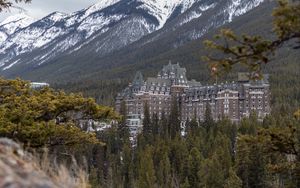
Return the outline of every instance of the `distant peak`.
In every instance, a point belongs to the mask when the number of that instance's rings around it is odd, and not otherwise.
[[[63,16],[67,15],[67,14],[63,12],[56,11],[52,13],[48,16],[55,15],[59,15]]]
[[[99,0],[99,2],[93,5],[86,9],[88,13],[90,13],[98,11],[108,7],[117,3],[121,1],[122,0]]]
[[[68,14],[61,12],[55,11],[57,12],[54,12],[45,17],[46,18],[50,19],[56,22],[57,21],[58,21],[66,17],[67,15],[68,17]]]
[[[181,7],[181,13],[185,12],[188,9],[196,2],[199,0],[135,0],[142,3],[142,5],[138,8],[146,9],[152,15],[158,19],[159,24],[158,28],[162,28],[166,22],[170,17],[176,8]]]

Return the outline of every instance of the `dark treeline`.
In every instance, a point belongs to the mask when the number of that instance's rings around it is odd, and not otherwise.
[[[51,84],[51,88],[52,87],[56,89],[62,89],[67,92],[81,93],[86,97],[91,97],[95,99],[97,103],[108,106],[113,106],[115,98],[118,92],[120,92],[120,88],[124,88],[129,82],[129,80],[127,79],[116,79],[114,80],[86,80],[79,82],[62,82]]]
[[[172,187],[192,188],[203,187],[217,188],[221,187],[232,188],[244,187],[249,188],[255,187],[259,188],[276,187],[299,187],[300,183],[299,174],[300,170],[299,141],[300,137],[299,118],[284,115],[268,116],[262,122],[258,122],[255,114],[243,120],[237,125],[226,119],[218,122],[213,121],[209,110],[207,110],[204,122],[198,123],[195,118],[188,122],[184,131],[180,129],[180,122],[178,118],[178,110],[174,104],[170,117],[163,116],[161,120],[155,115],[151,118],[146,108],[145,110],[144,129],[137,139],[137,146],[132,148],[130,144],[128,131],[124,123],[98,134],[99,139],[107,143],[106,154],[106,174],[96,180],[91,177],[94,187],[122,187],[129,188],[133,187],[144,188],[161,187],[165,188]],[[124,109],[121,113],[127,113]]]

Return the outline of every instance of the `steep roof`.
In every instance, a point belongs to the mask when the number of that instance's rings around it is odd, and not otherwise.
[[[135,76],[132,84],[134,86],[142,86],[144,83],[144,81],[142,73],[139,71],[138,71]]]

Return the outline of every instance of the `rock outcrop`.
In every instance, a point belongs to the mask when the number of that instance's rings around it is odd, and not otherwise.
[[[70,188],[81,187],[87,187],[78,182],[75,178],[72,178],[66,170],[62,173],[60,173],[60,169],[53,170],[50,166],[46,174],[46,172],[35,157],[29,153],[23,150],[20,145],[9,139],[4,138],[0,138],[0,187],[3,188],[55,188],[66,187]],[[56,174],[57,177],[53,176],[53,174]],[[51,173],[54,171],[55,173]]]

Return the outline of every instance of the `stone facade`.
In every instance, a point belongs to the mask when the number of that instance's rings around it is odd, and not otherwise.
[[[128,115],[140,115],[141,119],[143,116],[144,105],[148,103],[150,115],[157,114],[160,118],[163,113],[167,116],[170,115],[172,100],[177,100],[180,109],[182,122],[195,118],[202,121],[207,107],[209,105],[213,117],[216,121],[226,117],[235,122],[239,121],[244,117],[248,117],[251,112],[255,112],[259,119],[263,119],[266,115],[270,113],[270,92],[269,88],[268,75],[264,75],[264,80],[252,81],[254,80],[249,80],[245,73],[239,73],[237,82],[234,82],[222,84],[216,84],[208,86],[201,85],[201,83],[194,80],[191,81],[187,80],[186,73],[186,69],[179,66],[179,64],[173,64],[169,63],[159,72],[156,78],[148,78],[145,82],[142,75],[139,71],[135,76],[134,80],[126,89],[119,93],[116,99],[116,110],[119,111],[122,101],[125,101],[127,108]]]

